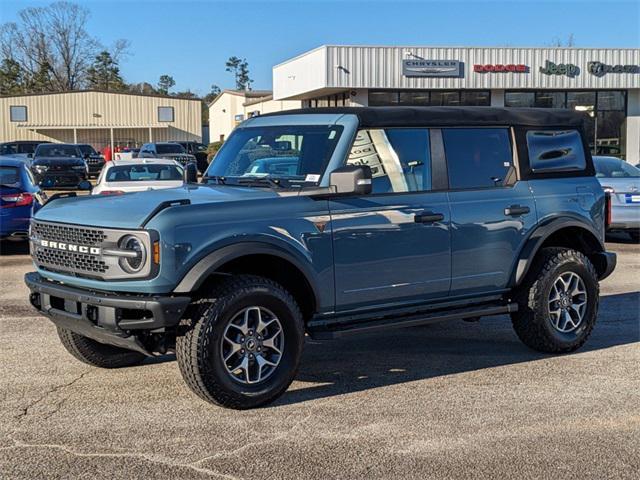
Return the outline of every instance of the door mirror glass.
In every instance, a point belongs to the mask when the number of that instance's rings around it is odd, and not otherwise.
[[[372,174],[370,166],[360,165],[348,165],[333,171],[330,175],[330,186],[335,189],[335,193],[342,194],[365,195],[371,193],[372,187]]]
[[[185,165],[184,170],[184,183],[197,183],[198,179],[197,178],[198,172],[196,163],[190,162]]]

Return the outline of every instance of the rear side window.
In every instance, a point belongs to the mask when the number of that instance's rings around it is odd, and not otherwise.
[[[530,168],[532,172],[539,173],[577,171],[586,169],[586,164],[582,140],[579,132],[575,130],[529,130],[526,135]]]
[[[19,183],[20,178],[18,169],[16,167],[0,166],[0,185],[13,185]]]
[[[449,185],[451,189],[466,189],[498,187],[508,184],[508,180],[511,176],[513,158],[509,130],[505,128],[458,128],[454,129],[443,129],[442,132],[449,177]]]
[[[421,129],[403,128],[401,129],[375,129],[359,131],[347,161],[347,165],[366,165],[370,167],[372,172],[372,193],[395,193],[431,190],[431,166],[429,129]]]

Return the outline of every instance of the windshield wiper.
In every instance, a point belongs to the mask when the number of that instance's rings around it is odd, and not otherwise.
[[[289,182],[283,179],[267,177],[250,176],[248,177],[234,177],[234,181],[236,181],[238,185],[247,186],[263,186],[265,185],[274,188],[284,188],[288,186]]]
[[[222,176],[217,176],[213,175],[215,176],[205,176],[201,179],[206,181],[211,180],[215,181],[215,184],[225,185],[226,183],[226,177]]]

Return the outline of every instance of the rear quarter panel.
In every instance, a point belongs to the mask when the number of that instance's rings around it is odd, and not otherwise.
[[[604,241],[604,225],[605,195],[598,181],[595,177],[586,176],[582,177],[551,178],[528,180],[534,197],[538,219],[538,224],[543,225],[558,217],[570,218],[586,222],[597,232],[600,239]]]

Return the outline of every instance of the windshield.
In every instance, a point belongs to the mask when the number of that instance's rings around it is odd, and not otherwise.
[[[596,177],[605,178],[635,178],[640,177],[640,169],[633,166],[622,160],[614,158],[601,158],[595,157],[594,162],[596,170]]]
[[[108,171],[106,181],[111,182],[156,181],[181,181],[183,178],[182,168],[172,165],[134,164],[133,165],[113,166]]]
[[[174,153],[178,154],[181,153],[185,153],[185,149],[179,144],[156,144],[156,150],[157,154],[170,154]]]
[[[303,126],[256,127],[242,128],[235,131],[217,154],[207,171],[206,176],[231,178],[236,177],[267,177],[275,179],[285,179],[289,182],[311,183],[315,184],[319,182],[343,130],[341,126]]]
[[[13,185],[19,183],[19,172],[17,167],[0,166],[0,185]]]
[[[77,147],[70,145],[50,144],[45,145],[40,145],[36,148],[35,156],[54,157],[80,157]]]
[[[79,145],[78,149],[79,148],[83,155],[97,155],[97,153],[94,148],[90,145]]]

